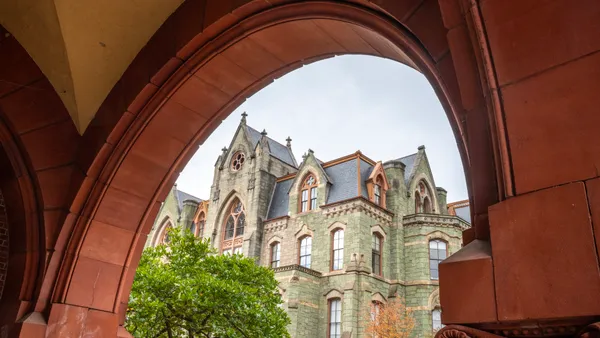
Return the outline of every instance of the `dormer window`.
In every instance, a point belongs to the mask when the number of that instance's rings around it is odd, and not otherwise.
[[[239,151],[233,155],[231,163],[231,167],[233,171],[239,171],[242,167],[245,162],[245,156],[243,152]]]
[[[434,212],[432,205],[432,199],[430,191],[427,185],[424,181],[420,181],[417,186],[417,190],[415,193],[415,213],[430,213]]]
[[[369,200],[375,204],[383,208],[386,208],[386,192],[389,188],[389,186],[381,162],[378,162],[374,167],[369,177],[366,181],[367,191]]]
[[[383,199],[382,201],[381,194],[382,184],[383,184],[381,176],[378,176],[376,183],[374,186],[374,200],[375,204],[382,206],[384,205],[382,205]]]
[[[317,181],[313,175],[309,173],[303,182],[301,189],[301,193],[300,212],[306,212],[311,210],[315,210],[317,207],[317,185],[318,185]]]

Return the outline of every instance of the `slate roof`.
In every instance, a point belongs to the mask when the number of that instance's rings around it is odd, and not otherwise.
[[[366,182],[373,170],[374,166],[360,158],[360,172],[359,174],[356,159],[352,159],[343,162],[324,168],[325,173],[326,173],[331,184],[329,188],[326,204],[334,203],[353,198],[358,196],[358,185],[360,181],[361,187],[361,195],[368,199],[368,192]],[[289,199],[289,191],[294,182],[295,178],[293,177],[286,180],[282,181],[276,183],[267,218],[272,219],[288,215]],[[405,164],[405,181],[408,182],[414,170],[418,153],[416,153],[397,159]],[[471,217],[467,210],[467,216],[458,215],[468,220],[466,217]],[[358,179],[360,174],[360,180]]]
[[[269,210],[267,219],[271,219],[288,215],[289,199],[289,191],[294,181],[294,177],[284,181],[278,182],[275,187]]]
[[[358,190],[357,167],[356,160],[349,160],[324,169],[330,179],[331,184],[327,198],[326,204],[333,203],[358,196]]]
[[[418,153],[413,153],[415,154],[408,155],[404,157],[397,159],[398,162],[398,160],[405,164],[405,182],[407,185],[415,169],[415,164]]]
[[[296,163],[295,158],[291,150],[286,146],[272,139],[267,136],[268,145],[272,156],[295,168],[296,168]],[[259,143],[262,136],[260,132],[249,126],[246,126],[248,135],[254,147]]]
[[[179,190],[176,190],[176,195],[178,203],[180,210],[183,208],[183,204],[184,202],[190,200],[199,203],[202,201],[201,199],[189,194]]]
[[[455,212],[457,216],[463,219],[469,223],[471,223],[471,220],[470,207],[468,204],[467,206],[455,208]]]

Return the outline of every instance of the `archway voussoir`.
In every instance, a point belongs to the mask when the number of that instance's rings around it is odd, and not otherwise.
[[[45,169],[62,165],[72,162],[76,154],[78,143],[79,135],[70,118],[61,122],[39,129],[29,132],[21,136],[22,141],[31,160],[34,169],[37,170]]]
[[[144,198],[110,186],[107,190],[101,202],[94,219],[98,221],[132,231],[136,231],[139,223],[144,213],[149,202],[149,198]]]
[[[66,303],[79,306],[112,312],[115,304],[115,296],[117,293],[123,270],[123,266],[108,263],[85,257],[79,257],[70,281],[68,292],[66,296]]]
[[[133,241],[136,236],[134,232],[106,224],[96,221],[92,221],[87,233],[80,252],[81,256],[90,258],[116,265],[125,265],[126,258],[132,245]]]
[[[172,96],[171,99],[194,111],[208,119],[212,117],[218,111],[221,106],[231,99],[231,97],[225,93],[201,80],[194,76],[190,76],[187,80]]]
[[[194,75],[202,79],[202,80],[224,92],[232,97],[238,94],[247,87],[257,80],[257,77],[242,68],[222,55],[217,55],[195,72]]]
[[[447,31],[443,23],[439,4],[439,0],[425,0],[421,6],[405,22],[410,31],[412,31],[423,44],[435,61],[439,60],[449,49],[448,42],[446,36]]]
[[[131,153],[120,166],[110,185],[120,190],[129,192],[149,201],[154,194],[164,176],[169,171],[166,167],[159,165],[143,156],[136,153]],[[143,166],[143,170],[139,169]]]

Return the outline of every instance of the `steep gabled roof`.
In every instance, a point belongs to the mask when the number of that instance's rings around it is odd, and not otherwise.
[[[272,156],[295,168],[297,167],[297,163],[293,154],[291,150],[286,146],[272,139],[267,136],[267,139],[270,152]],[[249,126],[246,126],[247,134],[254,148],[259,143],[262,136],[260,132]]]
[[[405,166],[405,183],[408,184],[412,176],[416,166],[415,165],[417,159],[418,153],[413,153],[415,154],[407,155],[396,160],[401,162],[406,165]]]

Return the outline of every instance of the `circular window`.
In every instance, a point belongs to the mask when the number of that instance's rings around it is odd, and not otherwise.
[[[240,152],[236,152],[233,157],[231,166],[234,171],[237,171],[241,169],[245,161],[245,157],[244,153]]]

